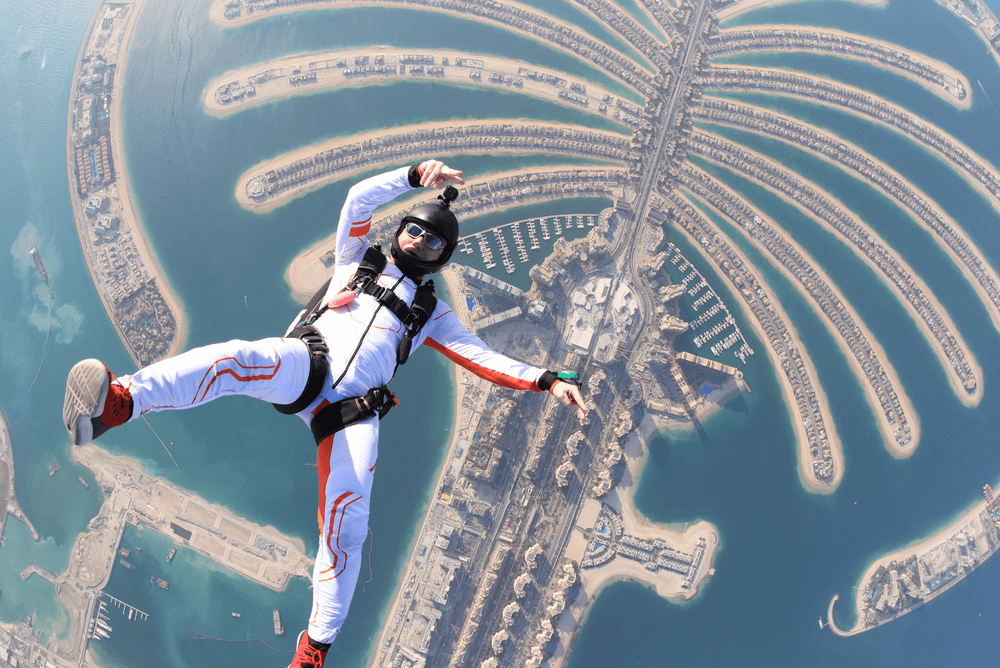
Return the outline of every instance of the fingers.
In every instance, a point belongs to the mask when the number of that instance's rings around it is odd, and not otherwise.
[[[459,185],[464,185],[463,172],[449,167],[439,160],[428,160],[420,164],[421,176],[420,183],[422,187],[429,188],[437,188],[449,182],[453,182]]]

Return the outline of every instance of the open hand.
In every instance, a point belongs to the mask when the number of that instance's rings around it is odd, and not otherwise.
[[[439,160],[432,159],[420,163],[418,168],[421,175],[420,182],[422,187],[429,188],[438,188],[450,182],[460,185],[464,185],[463,172],[449,167]]]

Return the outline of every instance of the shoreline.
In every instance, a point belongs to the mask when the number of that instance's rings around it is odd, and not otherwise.
[[[812,30],[842,37],[861,39],[876,45],[902,53],[924,66],[940,70],[943,75],[952,79],[963,86],[966,91],[965,99],[960,99],[947,92],[941,87],[902,69],[891,67],[869,59],[842,52],[831,53],[821,50],[813,50],[808,48],[760,50],[753,53],[814,53],[863,63],[898,76],[904,77],[960,110],[965,111],[971,109],[973,103],[971,84],[963,74],[948,64],[921,53],[866,35],[823,26],[780,24],[768,23],[756,25],[742,25],[737,28],[723,30],[750,30],[757,28],[798,30]],[[888,2],[868,2],[856,0],[847,0],[870,6],[886,6]],[[746,54],[732,53],[717,57],[724,58]],[[772,4],[783,4],[783,2],[776,2]],[[786,0],[790,2],[798,0]]]
[[[916,309],[873,262],[856,244],[848,243],[843,234],[833,229],[797,200],[768,184],[760,182],[760,186],[795,208],[846,247],[871,270],[881,284],[893,294],[912,320],[934,353],[947,377],[957,399],[967,407],[977,406],[983,397],[983,380],[982,369],[948,313],[917,272],[873,229],[864,222],[863,218],[822,187],[802,176],[797,177],[832,205],[847,213],[874,242],[884,248],[894,252],[893,259],[898,263],[900,270],[911,277],[916,286],[934,308],[962,351],[972,372],[976,374],[977,388],[973,394],[967,393],[940,345]],[[783,169],[770,157],[741,146],[742,150],[776,170]],[[705,136],[725,142],[730,142],[726,137],[700,129]],[[699,156],[708,162],[728,168],[706,156]],[[776,225],[787,239],[789,235],[783,227]],[[898,388],[898,378],[892,378],[893,385]],[[917,440],[915,431],[914,448]],[[912,408],[904,405],[908,411]]]
[[[109,140],[111,153],[115,167],[115,180],[102,188],[109,198],[118,200],[122,211],[123,224],[127,225],[143,264],[174,317],[176,329],[174,338],[165,356],[172,356],[184,350],[188,331],[187,314],[146,238],[146,229],[137,211],[129,185],[125,156],[121,142],[124,132],[122,113],[122,102],[125,70],[133,31],[146,0],[134,0],[115,63],[115,78],[110,95],[111,105]],[[75,225],[89,275],[106,313],[123,346],[137,368],[142,366],[117,318],[100,279],[91,251],[94,247],[89,237],[88,224],[74,174],[75,163],[72,140],[74,111],[76,99],[71,90],[67,115],[67,175]],[[104,4],[100,4],[95,10],[80,47],[72,74],[72,86],[78,81],[83,55],[89,47],[96,21]]]
[[[890,364],[880,343],[873,337],[834,282],[829,281],[825,271],[816,266],[812,266],[815,271],[827,280],[828,287],[855,319],[855,323],[865,335],[868,343],[879,359],[883,369],[891,384],[896,390],[897,397],[911,427],[911,444],[904,449],[899,446],[880,409],[881,405],[875,391],[860,368],[856,368],[858,361],[853,353],[843,351],[851,367],[859,377],[866,398],[873,411],[873,417],[883,439],[883,444],[887,451],[896,459],[906,459],[914,453],[919,445],[921,434],[920,420],[892,365]],[[771,221],[775,228],[781,231],[786,241],[805,257],[809,257],[798,243],[794,241],[784,228]],[[782,192],[767,189],[787,204],[798,207],[797,202]],[[944,370],[950,380],[953,375],[949,365]],[[803,213],[815,222],[819,222],[809,212]],[[838,336],[834,336],[839,348],[843,339]],[[876,273],[877,277],[891,290],[880,274]],[[708,163],[723,166],[708,158],[704,158]],[[807,302],[811,308],[815,301],[808,297]],[[918,330],[925,336],[924,328],[918,325]],[[860,256],[857,247],[850,247],[856,254]],[[795,328],[786,321],[786,326],[791,330]],[[936,351],[936,347],[928,342],[931,349]],[[824,315],[820,320],[829,322]],[[798,281],[793,281],[798,291]],[[784,267],[779,270],[785,275]],[[773,161],[767,160],[773,165]]]
[[[902,614],[869,627],[862,626],[863,615],[865,608],[862,598],[862,591],[879,567],[901,560],[913,555],[920,556],[944,543],[960,529],[979,516],[986,508],[986,500],[978,500],[961,510],[941,527],[926,537],[917,539],[900,548],[882,554],[871,562],[858,581],[858,585],[855,589],[854,611],[856,618],[855,625],[848,630],[840,629],[833,621],[833,608],[839,597],[838,593],[834,595],[828,607],[828,619],[832,631],[838,636],[849,637],[871,630],[895,620],[930,602],[963,580],[970,573],[963,573],[935,592],[934,596],[906,610]]]
[[[414,63],[422,67],[439,63],[444,70],[438,75],[423,72],[404,74],[391,73],[348,77],[343,74],[344,67],[327,66],[313,70],[307,62],[342,60],[351,65],[359,51],[364,55],[383,52],[386,63],[398,63],[399,53],[409,49],[382,44],[348,49],[305,52],[279,57],[234,69],[211,79],[201,95],[206,113],[217,118],[222,118],[267,104],[291,98],[349,88],[385,85],[401,82],[449,83],[469,87],[482,87],[488,90],[525,94],[573,109],[584,110],[628,128],[624,122],[599,110],[605,96],[620,97],[607,89],[579,76],[517,60],[486,54],[461,53],[445,49],[429,49],[435,59],[434,63]],[[283,73],[263,82],[254,81],[255,92],[252,97],[243,96],[242,101],[220,104],[214,96],[220,87],[233,81],[248,81],[253,75],[279,69]],[[568,101],[558,95],[573,78],[587,82],[586,104]],[[521,79],[520,84],[497,82],[470,77],[471,73],[484,71]],[[519,72],[522,68],[563,80],[563,86],[523,77]],[[315,82],[291,85],[291,76],[315,75]],[[450,64],[461,58],[481,61],[479,66]],[[278,87],[277,83],[283,78],[289,83]],[[289,74],[294,67],[300,69],[300,74]],[[303,63],[307,66],[303,74],[301,70]]]
[[[225,6],[228,0],[215,0],[209,9],[209,16],[212,21],[223,29],[242,27],[259,20],[305,11],[332,10],[340,10],[356,8],[392,8],[422,11],[430,11],[484,24],[500,24],[500,21],[492,21],[473,14],[468,14],[440,7],[433,4],[415,4],[401,0],[387,0],[380,2],[369,0],[350,1],[346,0],[317,0],[279,8],[273,11],[269,10],[251,15],[243,14],[237,19],[230,20],[224,16]],[[622,41],[640,58],[636,59],[621,52],[618,48],[605,45],[619,57],[636,64],[639,69],[649,76],[655,73],[655,65],[633,45],[623,39]],[[525,12],[536,15],[557,24],[564,24],[559,19],[534,7],[516,2],[509,2],[508,4]],[[545,46],[572,56],[595,70],[600,71],[590,59],[582,58],[573,50],[561,45],[544,41]],[[533,39],[528,31],[511,30],[517,34]],[[584,36],[597,39],[580,28],[575,28]],[[588,13],[596,21],[603,23],[598,17]],[[623,80],[621,84],[627,88],[627,84]],[[510,31],[509,25],[502,28]],[[633,89],[633,93],[639,93]]]
[[[794,387],[787,375],[781,372],[781,364],[772,346],[765,344],[774,372],[775,378],[782,389],[784,403],[788,410],[796,440],[797,468],[801,484],[808,492],[818,494],[831,494],[837,489],[844,475],[845,461],[841,439],[831,412],[828,398],[805,346],[802,342],[794,323],[784,317],[783,323],[794,346],[798,350],[811,382],[825,422],[828,442],[835,469],[834,477],[829,484],[820,482],[812,473],[808,438],[805,426],[793,408],[796,404]],[[740,308],[759,339],[763,342],[769,341],[769,336],[755,316],[748,313],[741,302]],[[768,286],[740,248],[730,243],[731,248],[744,263],[744,267],[754,276],[760,286]],[[681,225],[677,227],[698,250],[704,260],[714,264],[713,260],[707,256],[701,246]],[[686,196],[702,203],[702,199],[688,191]],[[774,304],[780,303],[772,293],[767,298]],[[854,355],[846,355],[853,361]],[[796,250],[803,252],[796,244]],[[808,303],[813,307],[813,299]],[[705,204],[714,211],[714,207]],[[779,268],[784,275],[783,267]]]
[[[649,455],[648,444],[651,438],[661,431],[647,413],[622,445],[627,468],[621,480],[602,500],[590,499],[584,504],[577,518],[564,558],[579,560],[589,540],[582,533],[592,527],[580,527],[583,516],[588,515],[591,521],[596,520],[602,501],[622,514],[624,526],[632,529],[639,538],[665,538],[673,549],[689,552],[702,537],[708,545],[691,587],[687,592],[663,582],[665,577],[679,579],[679,575],[650,574],[636,562],[617,557],[605,565],[580,571],[581,588],[575,600],[569,601],[556,626],[561,637],[549,665],[553,668],[561,668],[569,657],[592,605],[604,589],[617,581],[632,580],[655,590],[658,595],[674,605],[686,605],[698,596],[705,581],[713,576],[715,563],[721,543],[717,527],[706,520],[698,520],[679,527],[675,524],[650,522],[635,506],[634,493]]]
[[[959,239],[981,259],[991,279],[1000,285],[1000,277],[986,261],[984,253],[972,240],[958,222],[944,211],[932,198],[897,171],[886,164],[876,159],[867,152],[851,142],[838,137],[835,139],[851,150],[856,151],[868,157],[901,183],[912,190],[915,195],[930,204],[942,222],[950,226],[955,237]],[[870,181],[869,185],[887,199],[891,200],[928,234],[944,253],[949,256],[981,300],[985,310],[989,313],[996,329],[1000,332],[1000,311],[983,291],[982,285],[977,281],[969,268],[943,239],[926,225],[910,207],[906,207]],[[795,147],[839,169],[846,174],[864,182],[864,178],[848,168],[838,161],[804,144],[794,144],[782,138],[772,136],[772,138]],[[768,109],[768,113],[792,121],[819,134],[832,137],[824,129],[799,119],[793,118],[774,110]],[[698,122],[742,130],[745,128],[713,119]],[[971,180],[958,176],[971,185]]]
[[[246,185],[252,178],[284,165],[308,158],[329,149],[347,144],[359,143],[393,134],[430,130],[440,127],[442,122],[430,121],[391,129],[379,129],[345,137],[339,137],[291,150],[279,156],[265,160],[247,169],[238,177],[233,196],[242,208],[257,214],[269,213],[328,185],[368,171],[383,171],[392,165],[370,164],[337,172],[326,177],[310,181],[285,191],[282,195],[268,199],[261,203],[254,202],[247,196]],[[522,119],[489,119],[491,124],[522,124],[559,129],[565,128],[567,124]],[[513,150],[499,148],[494,153],[512,156],[537,155],[540,151],[517,149]],[[434,152],[437,157],[466,154],[470,151],[462,146]],[[482,122],[461,121],[450,125],[455,126],[483,125]],[[603,161],[618,166],[622,164],[610,159]],[[512,176],[524,169],[502,173]],[[588,130],[600,134],[606,131]],[[553,166],[547,166],[539,169],[548,169]],[[586,168],[596,168],[594,164]]]
[[[799,2],[801,0],[740,0],[740,1],[716,13],[716,17],[720,24],[724,21],[731,19],[751,11],[764,8]],[[843,1],[864,6],[879,8],[885,8],[888,4],[888,0],[843,0]]]

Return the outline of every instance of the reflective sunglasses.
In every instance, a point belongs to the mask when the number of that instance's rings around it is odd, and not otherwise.
[[[442,239],[415,223],[410,222],[405,225],[405,231],[410,237],[415,239],[422,237],[424,245],[431,250],[439,250],[444,248],[446,242]]]

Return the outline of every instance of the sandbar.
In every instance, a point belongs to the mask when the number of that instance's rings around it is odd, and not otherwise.
[[[805,366],[806,372],[811,381],[824,422],[834,466],[834,477],[828,484],[816,479],[811,466],[812,461],[806,429],[796,409],[797,404],[794,388],[788,376],[781,371],[781,362],[769,341],[770,337],[756,317],[743,308],[752,327],[768,352],[777,379],[784,395],[784,403],[788,408],[796,438],[799,478],[804,488],[811,493],[828,494],[836,490],[843,478],[845,463],[842,444],[830,408],[828,399],[807,350],[790,319],[783,317],[784,325]],[[866,395],[876,411],[883,418],[878,420],[884,439],[887,443],[896,441],[879,408],[878,402],[854,357],[815,304],[791,275],[767,253],[761,251],[775,267],[782,271],[806,298],[806,302],[819,314],[833,337],[839,342],[845,355],[853,362],[861,384],[870,390]],[[767,289],[768,285],[739,247],[735,244],[729,244],[730,249],[744,262],[744,269],[753,275],[761,289]],[[700,243],[681,227],[677,227],[692,240],[692,244],[707,261],[714,262],[705,252]],[[772,294],[767,294],[772,304],[780,304],[779,300]],[[798,245],[790,242],[804,257],[809,258]],[[689,196],[710,205],[689,191]],[[744,230],[737,226],[741,233],[749,239]],[[763,216],[772,225],[772,221]]]

